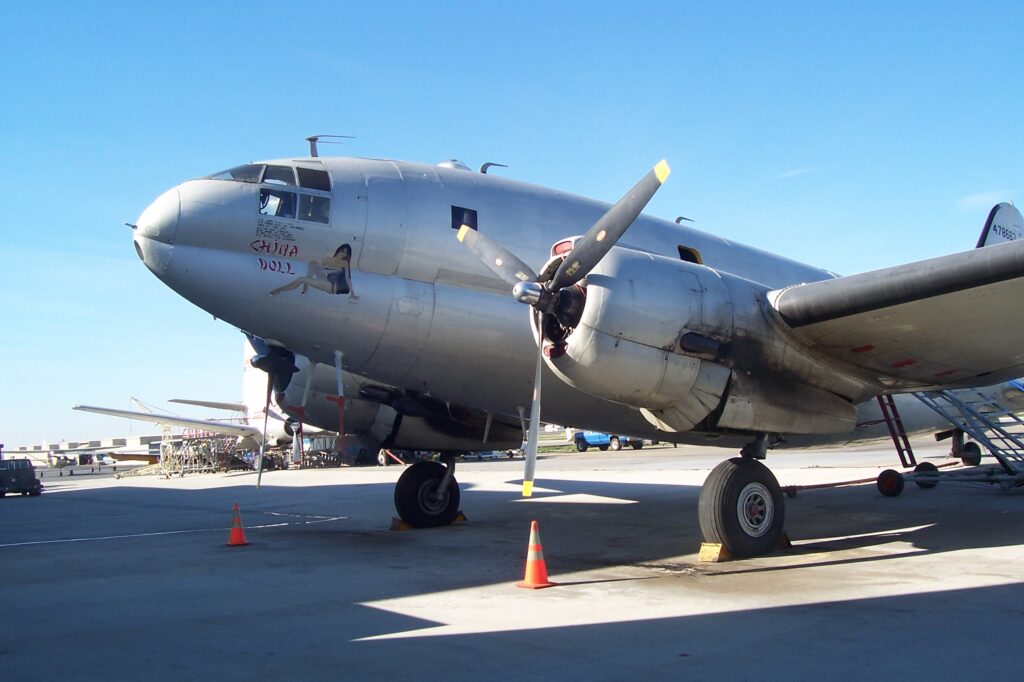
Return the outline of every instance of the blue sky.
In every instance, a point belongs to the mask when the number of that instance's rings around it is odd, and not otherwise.
[[[195,2],[171,3],[63,2],[7,3],[0,59],[6,87],[0,110],[0,237],[0,382],[0,440],[9,446],[147,432],[149,428],[69,410],[76,402],[128,408],[131,395],[154,404],[176,396],[234,400],[240,396],[241,336],[161,285],[136,259],[126,227],[157,194],[184,180],[254,159],[304,154],[306,135],[333,132],[359,138],[327,152],[428,161],[503,162],[508,176],[612,201],[656,161],[666,156],[675,171],[648,211],[667,218],[686,214],[702,229],[848,274],[970,248],[993,202],[1022,199],[1024,184],[1021,82],[1023,4],[1012,2],[701,3]]]

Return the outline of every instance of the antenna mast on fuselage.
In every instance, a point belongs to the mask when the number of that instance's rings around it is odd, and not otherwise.
[[[310,156],[314,158],[318,158],[318,152],[317,143],[321,142],[329,144],[343,144],[342,139],[355,139],[355,136],[322,134],[308,137],[306,139],[309,144]]]

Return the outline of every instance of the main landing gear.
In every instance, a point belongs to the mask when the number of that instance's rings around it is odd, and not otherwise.
[[[722,462],[714,468],[704,483],[699,500],[699,520],[704,542],[721,544],[735,557],[749,557],[768,553],[777,547],[782,535],[785,511],[781,488],[771,471],[757,460],[765,459],[767,448],[767,435],[763,434],[741,450],[741,456]]]
[[[396,483],[394,494],[395,507],[401,519],[410,525],[419,528],[443,526],[451,524],[458,515],[460,502],[460,489],[454,476],[455,464],[455,454],[444,456],[445,465],[435,461],[419,461],[406,468]]]

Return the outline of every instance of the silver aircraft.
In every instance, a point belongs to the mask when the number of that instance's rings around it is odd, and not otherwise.
[[[992,385],[1024,374],[1024,327],[1014,322],[1024,284],[1024,242],[1019,240],[845,278],[685,226],[640,214],[670,171],[662,161],[614,205],[471,170],[457,161],[436,165],[376,159],[314,157],[256,162],[183,183],[158,197],[132,225],[135,250],[148,268],[178,294],[264,343],[263,366],[285,405],[298,405],[305,389],[289,381],[298,366],[364,378],[358,397],[378,404],[376,437],[385,444],[404,433],[446,451],[445,464],[424,461],[406,469],[395,488],[396,507],[403,518],[416,527],[448,523],[459,509],[459,488],[454,476],[455,451],[514,448],[527,430],[524,494],[531,494],[539,421],[678,442],[743,448],[712,471],[700,496],[700,525],[705,537],[741,556],[763,553],[776,546],[785,516],[780,486],[761,460],[771,448],[856,440],[885,434],[874,397],[931,388]],[[909,395],[895,396],[907,431],[950,427]],[[340,419],[322,397],[307,404],[305,419],[331,428]],[[988,218],[995,234],[1014,234],[1003,225],[1022,222],[1017,210],[1005,203]],[[331,397],[342,406],[344,387]]]

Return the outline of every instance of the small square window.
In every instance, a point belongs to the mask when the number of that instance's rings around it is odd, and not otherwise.
[[[456,230],[460,229],[462,225],[466,225],[474,230],[478,230],[477,217],[477,210],[451,205],[452,220],[451,227]]]

